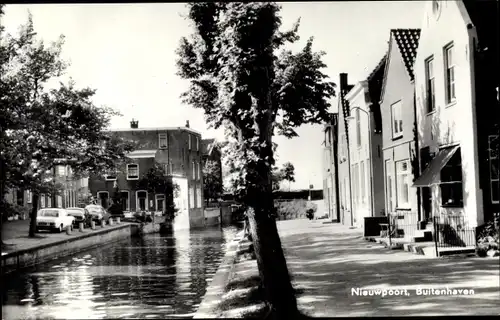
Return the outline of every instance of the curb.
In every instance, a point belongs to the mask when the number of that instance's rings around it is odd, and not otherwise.
[[[208,286],[206,292],[198,309],[194,314],[193,319],[219,318],[214,310],[221,301],[222,296],[225,292],[225,287],[230,280],[233,273],[234,265],[241,242],[246,241],[243,237],[243,232],[239,232],[230,244],[229,244],[226,253],[218,269],[211,282]]]

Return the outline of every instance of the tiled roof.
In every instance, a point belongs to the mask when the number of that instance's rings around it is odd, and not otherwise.
[[[420,36],[420,29],[392,29],[391,34],[397,44],[403,59],[405,65],[411,80],[414,80],[414,74],[413,69],[418,47],[419,40]]]
[[[370,98],[372,102],[370,109],[373,114],[374,119],[375,123],[375,132],[381,132],[382,128],[381,112],[379,104],[382,88],[383,82],[386,63],[388,54],[386,53],[371,73],[367,79]]]

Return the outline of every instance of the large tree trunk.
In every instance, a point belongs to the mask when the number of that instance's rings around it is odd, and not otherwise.
[[[39,193],[34,191],[32,201],[32,209],[30,215],[29,235],[29,237],[35,237],[36,233],[36,222],[38,207],[39,197]]]

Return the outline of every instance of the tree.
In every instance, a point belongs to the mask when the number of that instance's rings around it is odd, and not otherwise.
[[[208,205],[210,200],[214,200],[218,198],[222,195],[223,191],[223,186],[222,182],[221,169],[219,163],[216,161],[209,160],[204,164],[203,171],[204,195],[207,205]]]
[[[43,41],[37,41],[32,19],[30,14],[27,24],[21,27],[18,36],[5,35],[1,29],[0,58],[0,99],[2,103],[0,160],[2,169],[2,204],[7,190],[16,188],[32,191],[32,208],[29,235],[34,238],[36,229],[36,218],[40,193],[54,193],[59,188],[55,183],[54,175],[55,165],[70,165],[76,177],[87,176],[90,172],[100,173],[115,169],[117,165],[126,159],[125,155],[135,149],[135,143],[125,140],[118,136],[105,132],[110,123],[111,117],[119,114],[108,107],[96,107],[91,100],[96,91],[89,88],[77,89],[71,79],[68,84],[60,83],[58,89],[46,89],[47,84],[64,74],[68,64],[60,58],[64,36],[48,47]]]
[[[313,52],[313,38],[309,39],[303,49],[297,53],[286,50],[277,51],[286,43],[292,43],[298,40],[298,21],[291,31],[280,32],[281,19],[279,15],[280,8],[276,3],[262,2],[241,3],[237,2],[188,3],[188,17],[193,23],[195,31],[189,39],[182,37],[178,51],[179,76],[190,81],[190,88],[182,95],[184,102],[204,110],[207,122],[215,128],[224,126],[228,143],[224,151],[226,161],[232,163],[232,179],[236,189],[236,195],[246,206],[257,262],[267,301],[274,315],[280,319],[292,319],[298,316],[297,305],[276,225],[276,219],[272,190],[272,167],[275,163],[273,137],[275,132],[289,138],[297,136],[294,128],[306,123],[322,123],[328,119],[329,98],[334,95],[334,84],[326,81],[327,77],[321,70],[325,65],[322,60],[323,52]]]
[[[178,194],[180,186],[173,182],[172,177],[167,175],[162,165],[158,163],[154,163],[156,164],[148,170],[143,176],[141,176],[137,184],[138,188],[141,189],[146,190],[150,193],[161,194],[165,195],[165,215],[168,220],[173,220],[178,209],[175,206],[174,201],[174,197],[177,197],[177,192]]]
[[[277,168],[279,167],[274,166],[272,170],[272,177],[273,191],[276,191],[280,189],[281,182],[286,181],[290,183],[295,181],[294,175],[295,175],[294,171],[294,167],[292,163],[288,162],[284,164],[282,169]]]

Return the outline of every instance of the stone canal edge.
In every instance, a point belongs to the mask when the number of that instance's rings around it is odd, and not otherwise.
[[[244,231],[240,231],[236,236],[229,244],[225,254],[217,271],[207,288],[206,293],[202,300],[198,309],[192,319],[219,318],[219,311],[217,307],[223,300],[222,298],[225,293],[228,284],[233,274],[238,253],[242,244],[248,241],[244,235]]]

